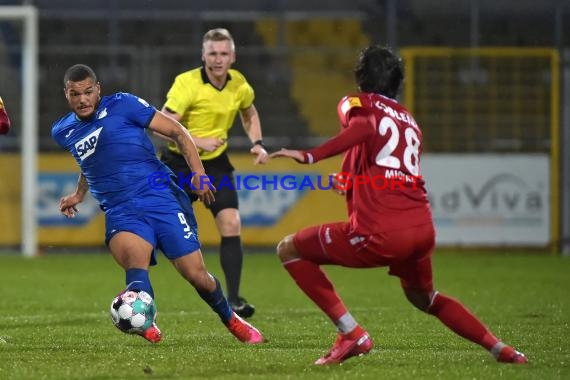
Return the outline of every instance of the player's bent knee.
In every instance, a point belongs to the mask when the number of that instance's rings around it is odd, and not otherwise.
[[[204,264],[201,253],[199,250],[177,258],[171,261],[179,273],[193,286],[197,289],[208,290],[215,288],[215,282],[208,272]]]
[[[430,292],[420,291],[422,290],[408,289],[404,289],[404,294],[405,292],[406,297],[411,304],[419,310],[427,313],[430,305],[431,299]]]
[[[219,231],[222,236],[239,236],[241,231],[241,222],[239,216],[239,214],[235,213],[233,209],[225,209],[220,212],[216,217],[216,223]],[[223,212],[227,210],[229,212]]]
[[[293,243],[293,239],[294,235],[288,235],[279,242],[277,246],[277,255],[282,262],[285,262],[299,257],[296,249]]]
[[[236,236],[240,235],[241,227],[239,220],[233,220],[229,221],[225,221],[224,223],[219,224],[219,229],[222,236]]]
[[[188,282],[195,288],[198,290],[212,292],[215,288],[215,282],[209,273],[205,270],[195,270],[197,271],[187,272],[183,275]]]
[[[198,290],[204,292],[213,292],[216,288],[216,283],[214,279],[210,273],[205,270],[198,274],[195,278],[195,282],[191,284]]]

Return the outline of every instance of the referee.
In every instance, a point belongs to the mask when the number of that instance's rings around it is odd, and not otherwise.
[[[167,94],[167,99],[161,111],[178,121],[188,129],[198,148],[206,172],[217,189],[215,202],[207,206],[214,217],[217,228],[221,236],[220,251],[220,262],[225,276],[228,300],[233,310],[241,317],[247,318],[253,315],[255,308],[242,297],[239,292],[243,260],[243,251],[240,234],[241,224],[238,208],[238,199],[232,165],[227,154],[227,146],[228,133],[238,112],[244,129],[252,144],[251,153],[256,156],[254,164],[265,164],[269,158],[263,142],[259,115],[254,105],[254,90],[240,72],[230,68],[235,61],[235,45],[232,37],[227,29],[217,28],[209,31],[203,36],[202,59],[204,65],[178,75]],[[161,152],[161,160],[177,174],[183,173],[185,177],[192,172],[174,143],[170,142]],[[193,201],[197,199],[190,188],[185,188]],[[227,186],[230,180],[233,186]]]

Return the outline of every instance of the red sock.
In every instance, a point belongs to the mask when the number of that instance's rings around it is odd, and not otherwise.
[[[476,316],[471,313],[467,308],[456,299],[437,293],[431,305],[428,310],[429,313],[437,317],[440,321],[457,334],[471,341],[480,345],[489,350],[499,341]]]
[[[284,267],[302,290],[334,323],[342,316],[347,313],[347,309],[334,289],[333,285],[325,274],[318,265],[306,260],[300,259],[284,263]]]

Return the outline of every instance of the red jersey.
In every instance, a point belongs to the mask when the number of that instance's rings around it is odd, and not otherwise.
[[[11,128],[11,124],[7,113],[5,109],[1,97],[0,99],[0,134],[7,134]]]
[[[346,193],[349,221],[354,230],[363,234],[370,234],[406,228],[432,222],[432,216],[420,169],[420,157],[423,139],[420,128],[407,110],[396,101],[378,94],[362,93],[357,95],[346,96],[338,103],[338,113],[341,125],[341,132],[322,145],[306,152],[308,160],[313,162],[345,152],[341,170],[352,182],[343,182]]]

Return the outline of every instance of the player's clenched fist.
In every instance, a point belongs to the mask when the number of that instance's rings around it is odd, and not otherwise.
[[[74,218],[78,212],[76,205],[82,201],[81,197],[74,193],[61,198],[59,204],[60,212],[64,215],[69,218]]]

